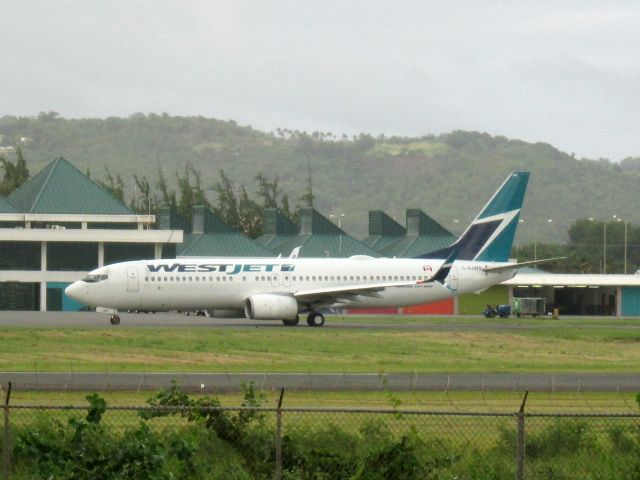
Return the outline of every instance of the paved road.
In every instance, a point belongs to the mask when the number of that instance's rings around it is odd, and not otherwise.
[[[316,374],[266,373],[224,374],[113,373],[86,373],[0,372],[0,383],[5,387],[10,380],[18,390],[40,390],[71,391],[84,390],[97,391],[120,390],[154,390],[171,385],[171,381],[176,380],[185,390],[211,392],[239,391],[242,383],[253,381],[266,390],[278,389],[284,386],[287,390],[334,391],[379,391],[387,388],[392,391],[518,391],[577,392],[596,391],[619,392],[640,392],[640,374],[474,374],[390,374],[383,377],[377,374],[342,374],[324,373]]]

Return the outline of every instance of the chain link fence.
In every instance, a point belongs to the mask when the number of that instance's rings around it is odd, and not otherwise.
[[[312,408],[226,408],[202,405],[195,407],[108,407],[96,396],[89,407],[71,407],[3,405],[2,426],[2,479],[61,478],[79,479],[114,478],[327,479],[624,479],[640,478],[640,414],[582,414],[482,413]]]

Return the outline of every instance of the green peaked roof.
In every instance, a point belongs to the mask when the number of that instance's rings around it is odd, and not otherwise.
[[[182,256],[207,257],[274,257],[274,253],[257,244],[250,239],[239,232],[224,232],[222,233],[199,233],[186,235],[184,243],[178,246],[177,255]]]
[[[0,213],[18,213],[18,211],[13,205],[10,201],[3,197],[0,197]]]
[[[406,229],[381,210],[369,211],[369,236],[362,240],[362,242],[378,251],[380,251],[406,234]]]
[[[185,242],[178,246],[177,253],[180,256],[209,257],[273,257],[273,253],[244,235],[223,221],[216,215],[204,206],[194,206],[192,210],[192,233],[185,236]]]
[[[86,214],[134,214],[131,210],[63,158],[59,157],[53,161],[37,174],[9,195],[9,199],[21,212],[28,213]]]
[[[256,242],[277,254],[287,256],[297,247],[302,247],[299,253],[299,257],[348,257],[354,255],[362,255],[379,256],[377,251],[348,235],[336,225],[313,208],[304,208],[299,210],[300,224],[299,232],[296,224],[283,217],[278,229],[274,229],[276,220],[273,213],[266,212],[265,221],[266,233],[257,239]]]
[[[413,258],[423,254],[443,248],[454,242],[455,238],[451,233],[430,217],[419,209],[408,209],[406,212],[406,219],[407,231],[405,235],[381,248],[380,251],[384,256],[393,257]]]

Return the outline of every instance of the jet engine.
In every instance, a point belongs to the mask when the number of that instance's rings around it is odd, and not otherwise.
[[[298,313],[298,304],[295,298],[286,295],[266,294],[257,294],[247,298],[245,305],[245,314],[247,318],[261,320],[274,320],[295,319]]]

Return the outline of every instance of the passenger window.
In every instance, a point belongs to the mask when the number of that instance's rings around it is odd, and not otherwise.
[[[227,277],[222,277],[223,282],[227,281]]]
[[[145,277],[145,282],[148,281],[148,277]]]
[[[229,277],[229,281],[233,281],[233,277]]]
[[[168,281],[167,277],[164,277],[164,281],[167,282]]]
[[[242,277],[243,281],[246,281],[246,276],[244,276]]]

